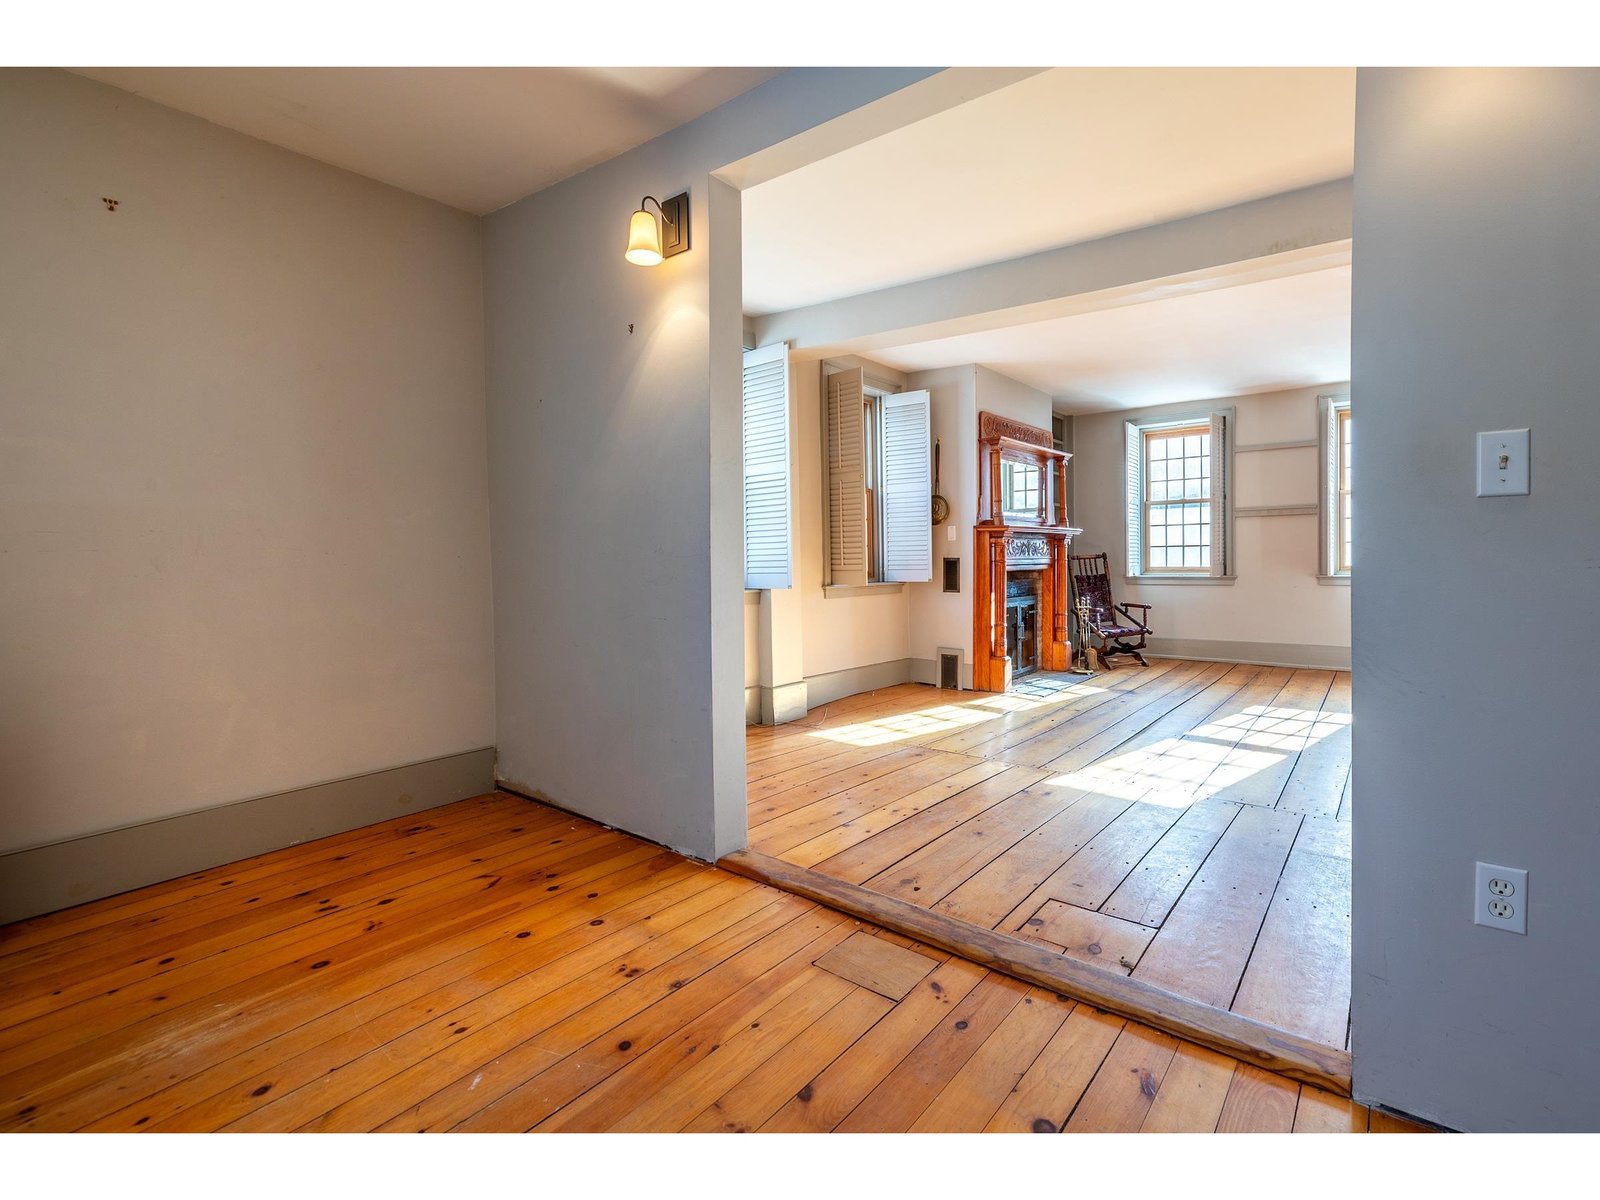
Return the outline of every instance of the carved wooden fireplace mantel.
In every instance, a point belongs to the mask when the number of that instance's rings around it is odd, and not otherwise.
[[[1013,607],[1009,636],[1030,639],[1022,660],[1045,670],[1066,670],[1070,664],[1067,556],[1072,537],[1082,531],[1067,524],[1065,473],[1070,454],[1053,449],[1049,432],[987,412],[979,414],[979,506],[974,533],[974,611],[973,686],[977,691],[1006,691],[1016,666],[1014,651],[1022,648],[1008,644],[1008,601]],[[1037,587],[1008,589],[1008,577],[1037,579]],[[1021,594],[1026,612],[1014,611]]]

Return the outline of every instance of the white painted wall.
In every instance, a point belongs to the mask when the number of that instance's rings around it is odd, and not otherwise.
[[[907,117],[902,106],[870,104],[931,75],[925,70],[794,70],[647,144],[488,216],[484,225],[499,775],[509,783],[601,821],[710,859],[745,842],[740,356],[742,335],[738,193],[711,173],[800,135],[798,158],[829,153]],[[626,220],[644,194],[669,195],[691,193],[691,250],[651,270],[630,266],[621,256]]]
[[[31,846],[493,744],[493,688],[479,238],[474,218],[62,71],[0,70],[0,374],[0,680],[0,852]]]
[[[1350,586],[1319,582],[1319,522],[1315,514],[1235,518],[1234,584],[1137,584],[1125,582],[1124,422],[1130,418],[1224,407],[1236,408],[1236,445],[1305,440],[1318,436],[1318,394],[1350,391],[1345,384],[1073,417],[1074,522],[1085,531],[1074,543],[1074,553],[1109,553],[1117,599],[1152,604],[1150,620],[1160,639],[1203,644],[1188,650],[1199,655],[1213,648],[1219,657],[1285,659],[1285,647],[1310,647],[1302,661],[1342,661],[1350,646]],[[1236,507],[1317,503],[1320,457],[1314,448],[1237,453],[1234,457],[1234,500]],[[1364,396],[1359,403],[1358,429],[1375,402]]]
[[[1600,342],[1594,335],[1600,260],[1600,73],[1593,70],[1362,70],[1358,85],[1353,347],[1360,573],[1355,589],[1353,1071],[1357,1094],[1464,1130],[1600,1130],[1600,974],[1593,955],[1600,900],[1600,826],[1592,754],[1600,660],[1600,525],[1595,518],[1593,461],[1600,442]],[[1528,497],[1475,499],[1475,431],[1530,427],[1533,490]],[[1475,860],[1529,870],[1526,936],[1471,924]],[[1529,612],[1550,628],[1519,630]]]

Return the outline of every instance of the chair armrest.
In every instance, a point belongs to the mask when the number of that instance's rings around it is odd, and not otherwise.
[[[1148,615],[1151,605],[1134,602],[1124,602],[1116,606],[1128,619],[1136,624],[1143,632],[1148,633],[1150,629],[1147,623]],[[1131,608],[1139,608],[1144,610],[1144,615],[1141,619],[1135,617],[1127,610]]]

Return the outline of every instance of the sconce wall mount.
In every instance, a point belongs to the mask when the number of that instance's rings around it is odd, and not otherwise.
[[[689,249],[689,193],[684,191],[661,202],[650,196],[645,196],[630,220],[628,248],[625,255],[628,261],[643,266],[654,266],[664,260]],[[647,208],[647,204],[654,204],[661,215],[660,224]]]

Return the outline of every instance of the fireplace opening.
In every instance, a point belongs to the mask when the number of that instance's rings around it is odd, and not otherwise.
[[[1042,571],[1009,572],[1006,579],[1006,644],[1013,679],[1037,670],[1040,665],[1039,596]]]

